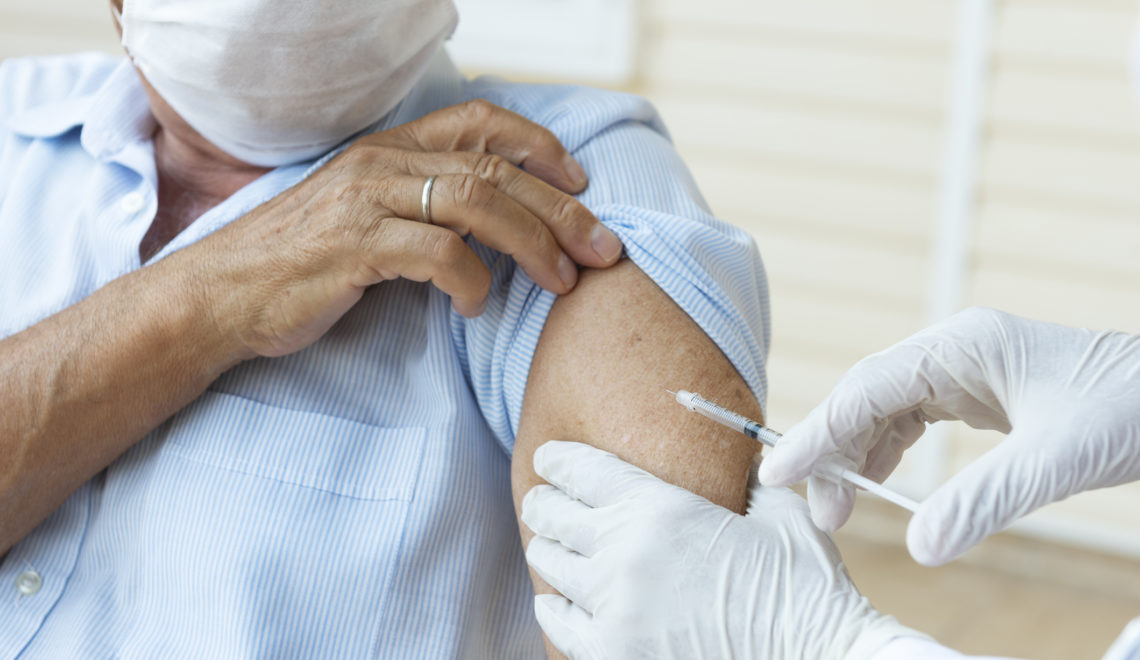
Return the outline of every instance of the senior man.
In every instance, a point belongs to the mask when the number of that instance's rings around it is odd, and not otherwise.
[[[572,433],[735,511],[743,510],[751,443],[728,432],[711,432],[659,398],[662,384],[683,382],[752,413],[765,393],[767,290],[755,245],[744,234],[711,217],[651,107],[638,98],[583,89],[464,80],[439,48],[457,21],[450,1],[128,0],[111,4],[129,59],[92,55],[10,60],[0,66],[0,553],[0,657],[528,657],[543,652],[511,502],[535,484],[531,454],[542,441]]]

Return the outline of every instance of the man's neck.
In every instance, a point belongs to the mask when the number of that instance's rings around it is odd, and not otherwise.
[[[175,187],[180,196],[189,195],[215,204],[229,197],[243,187],[271,169],[254,166],[181,138],[173,132],[165,130],[159,125],[154,135],[155,157],[160,183]]]
[[[154,220],[140,243],[139,249],[140,261],[145,263],[199,217],[269,170],[244,163],[212,150],[178,138],[174,132],[165,130],[159,125],[153,139],[158,180],[158,207]]]

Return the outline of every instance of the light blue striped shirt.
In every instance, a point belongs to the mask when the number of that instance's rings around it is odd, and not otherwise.
[[[509,464],[532,353],[555,296],[537,287],[511,260],[470,240],[493,273],[492,297],[484,315],[470,321],[452,313],[447,298],[430,285],[396,280],[374,287],[322,340],[293,356],[249,361],[224,374],[204,393],[85,485],[11,551],[0,568],[0,657],[437,657],[516,658],[543,655],[510,495]],[[8,336],[80,300],[111,280],[140,267],[137,248],[156,212],[156,181],[148,103],[133,70],[123,58],[86,55],[10,60],[0,65],[0,336]],[[591,183],[581,199],[623,240],[629,255],[714,339],[763,402],[769,330],[766,284],[758,252],[749,236],[711,216],[649,103],[633,96],[574,87],[516,85],[489,79],[466,81],[442,55],[418,86],[384,122],[385,128],[471,98],[483,97],[549,127],[587,168]],[[156,256],[156,260],[203,237],[301,180],[326,159],[273,170],[204,215]]]

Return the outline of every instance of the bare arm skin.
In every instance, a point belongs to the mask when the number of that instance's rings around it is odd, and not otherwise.
[[[512,463],[512,485],[517,515],[524,494],[543,481],[534,474],[532,460],[535,449],[548,440],[572,440],[592,444],[736,512],[745,511],[747,472],[757,443],[679,407],[663,389],[689,388],[758,420],[763,415],[744,381],[724,355],[702,330],[632,262],[625,260],[608,270],[584,270],[574,291],[558,299],[545,325],[530,371]],[[531,571],[537,593],[555,592]],[[524,548],[533,535],[520,521]],[[548,643],[549,657],[563,657]]]
[[[166,418],[191,401],[228,367],[237,363],[242,348],[231,334],[228,339],[216,326],[188,272],[178,273],[178,259],[174,258],[116,280],[78,304],[0,342],[0,380],[4,414],[0,416],[0,556],[22,538],[79,487]]]

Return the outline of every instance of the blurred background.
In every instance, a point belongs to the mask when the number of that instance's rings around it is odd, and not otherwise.
[[[531,81],[583,83],[642,94],[657,105],[715,213],[754,234],[769,272],[774,320],[768,410],[770,425],[785,429],[806,413],[854,362],[967,305],[985,305],[1066,324],[1140,332],[1140,114],[1127,60],[1136,21],[1136,0],[457,0],[463,19],[450,48],[463,70]],[[853,520],[837,537],[856,581],[878,607],[966,652],[1050,658],[1099,658],[1122,625],[1140,611],[1140,485],[1081,495],[1043,510],[949,566],[931,570],[913,564],[902,547],[906,518],[872,500],[863,499]],[[105,0],[0,0],[0,58],[88,50],[119,52]],[[912,451],[893,480],[896,487],[920,498],[1001,438],[951,425]]]

